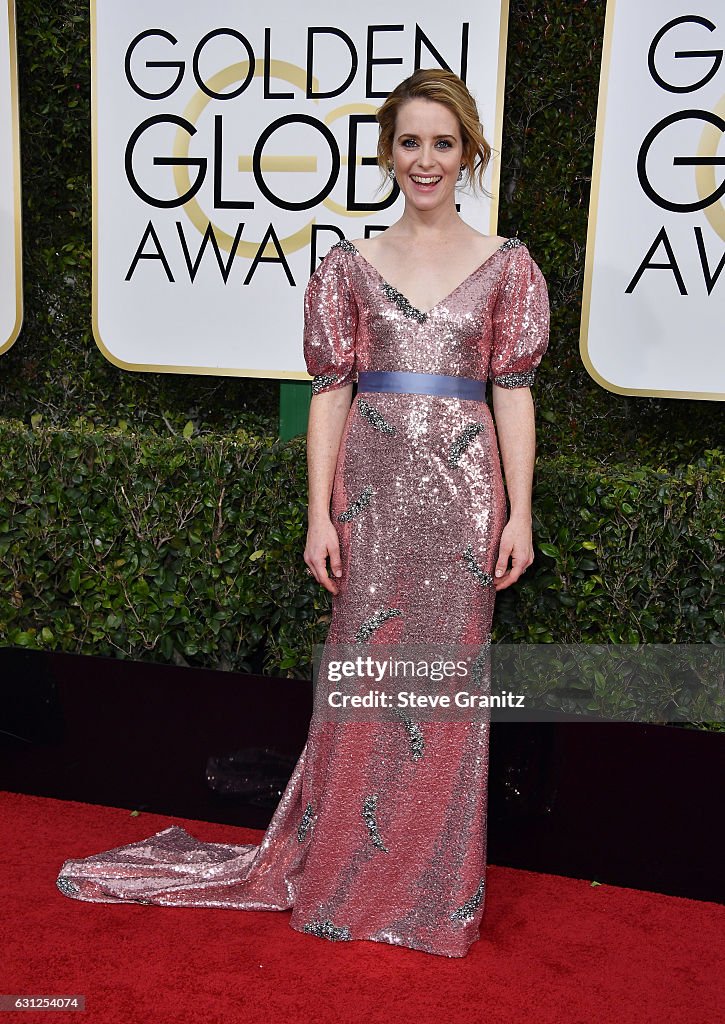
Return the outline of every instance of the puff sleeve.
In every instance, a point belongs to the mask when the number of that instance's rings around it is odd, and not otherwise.
[[[351,282],[349,257],[344,250],[336,245],[332,247],[310,278],[304,296],[304,319],[303,350],[308,373],[313,377],[312,395],[341,388],[357,380],[356,363],[356,339],[358,320],[358,312]]]
[[[534,382],[536,370],[548,346],[550,317],[547,285],[542,273],[523,243],[514,247],[508,261],[492,313],[493,338],[488,377],[499,387],[513,388],[531,386]]]

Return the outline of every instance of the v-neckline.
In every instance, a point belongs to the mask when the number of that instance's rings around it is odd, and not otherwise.
[[[420,310],[411,303],[404,294],[386,280],[373,264],[366,258],[354,244],[347,239],[343,240],[351,246],[354,251],[371,269],[381,282],[389,297],[398,298],[407,306],[412,316],[422,322],[428,319],[435,310],[448,301],[479,272],[510,242],[512,238],[507,238],[480,264],[473,270],[457,285],[447,294],[427,311]]]

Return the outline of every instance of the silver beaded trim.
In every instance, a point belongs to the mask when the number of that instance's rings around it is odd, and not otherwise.
[[[389,852],[380,835],[376,814],[378,795],[374,794],[367,797],[364,802],[362,812],[372,843],[378,849],[384,852]]]
[[[523,246],[525,244],[517,237],[510,237],[499,247],[499,251],[505,251]]]
[[[361,415],[375,428],[386,434],[392,435],[396,433],[396,429],[394,425],[390,424],[379,411],[362,397],[358,397],[357,402],[357,408]]]
[[[402,610],[397,608],[390,608],[386,609],[381,609],[362,623],[356,634],[356,642],[361,643],[367,641],[374,631],[384,624],[384,622],[393,617],[402,616]]]
[[[360,495],[358,499],[354,500],[345,511],[339,514],[336,519],[340,522],[347,522],[360,513],[365,508],[369,505],[373,492],[372,485],[367,485]]]
[[[469,921],[474,917],[476,911],[480,906],[482,902],[485,888],[485,879],[481,878],[477,891],[468,901],[454,911],[451,915],[452,920],[464,922]]]
[[[339,249],[346,252],[354,253],[358,252],[356,248],[348,239],[343,239],[331,246],[331,247],[328,253],[336,249]]]
[[[481,422],[474,422],[467,425],[454,440],[450,447],[448,458],[448,464],[451,468],[458,466],[460,460],[463,454],[478,434],[485,430],[485,425]]]
[[[308,923],[303,926],[303,931],[331,941],[347,941],[351,940],[351,934],[348,926],[336,926],[328,919]]]
[[[314,377],[311,383],[312,393],[316,394],[326,387],[339,381],[340,380],[339,376],[319,374]]]
[[[526,371],[514,372],[498,376],[492,378],[493,383],[501,387],[510,388],[514,388],[526,386],[529,387],[534,384],[536,373],[536,369],[531,369]]]
[[[469,543],[466,548],[463,555],[467,567],[478,580],[482,586],[489,586],[493,584],[494,580],[492,574],[483,570],[476,560],[473,551],[472,545]]]
[[[471,667],[471,681],[473,685],[480,687],[482,683],[484,670],[488,661],[488,653],[490,650],[492,641],[490,634],[481,646],[481,651],[476,657]]]
[[[59,877],[56,881],[57,888],[65,895],[72,896],[79,892],[79,887],[76,883],[65,877]]]
[[[428,318],[428,314],[414,307],[402,293],[387,282],[383,282],[381,285],[382,290],[388,299],[399,307],[404,316],[408,318],[414,319],[419,322],[425,322]]]
[[[297,836],[300,843],[306,839],[314,819],[314,811],[311,803],[308,802],[306,806],[299,824],[298,829]]]
[[[423,756],[425,745],[424,737],[422,731],[418,725],[396,708],[395,712],[401,719],[408,735],[409,739],[412,760],[417,761]]]

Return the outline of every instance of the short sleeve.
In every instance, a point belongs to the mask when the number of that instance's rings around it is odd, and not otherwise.
[[[312,377],[312,395],[341,388],[356,381],[356,339],[358,320],[357,306],[351,284],[349,255],[343,248],[334,245],[309,279],[304,298],[304,325],[303,348],[307,371]]]
[[[542,273],[522,242],[512,248],[493,310],[493,339],[489,373],[489,378],[499,387],[514,388],[531,386],[534,382],[537,368],[548,346],[550,317],[547,285]]]

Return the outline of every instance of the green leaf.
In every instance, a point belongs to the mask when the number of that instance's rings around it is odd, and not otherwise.
[[[544,554],[551,557],[557,557],[559,554],[559,549],[555,546],[551,544],[547,543],[540,543],[539,546],[539,550]]]

